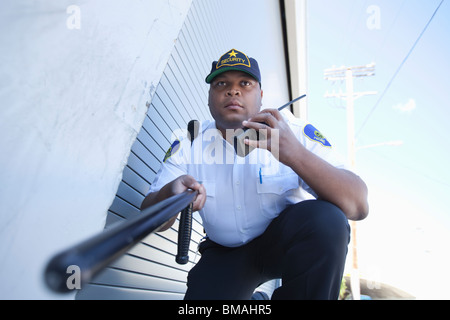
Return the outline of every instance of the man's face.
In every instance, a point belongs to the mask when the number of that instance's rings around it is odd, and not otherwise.
[[[209,94],[209,99],[208,103],[211,114],[216,121],[217,128],[222,131],[226,129],[235,129],[242,128],[242,121],[247,120],[259,112],[262,104],[262,99],[263,93],[257,80],[246,73],[241,71],[227,71],[217,76],[211,83]]]

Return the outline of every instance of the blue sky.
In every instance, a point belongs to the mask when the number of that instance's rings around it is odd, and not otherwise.
[[[450,194],[450,171],[447,167],[450,162],[449,144],[446,140],[450,132],[448,121],[450,96],[449,83],[450,69],[448,59],[450,55],[450,1],[444,1],[417,44],[408,56],[411,49],[442,0],[316,0],[308,2],[308,98],[309,108],[308,120],[321,130],[343,155],[347,154],[346,120],[345,101],[335,98],[325,98],[323,94],[341,89],[345,93],[345,83],[326,81],[323,76],[324,70],[333,66],[358,66],[375,62],[375,76],[354,80],[354,92],[377,91],[377,95],[361,97],[355,101],[355,116],[356,146],[363,146],[398,140],[404,141],[401,146],[381,146],[358,150],[356,154],[356,169],[369,186],[371,211],[369,217],[358,225],[360,261],[362,272],[383,282],[393,284],[418,296],[426,298],[449,298],[441,283],[450,284],[449,277],[444,273],[450,266],[447,247],[450,243],[450,211],[447,206],[447,198]],[[430,281],[429,277],[434,277],[436,281]],[[378,20],[374,15],[378,11]]]

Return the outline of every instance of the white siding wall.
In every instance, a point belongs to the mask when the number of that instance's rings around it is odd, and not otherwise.
[[[191,119],[205,120],[210,118],[207,102],[208,88],[204,80],[210,69],[211,62],[230,49],[236,48],[258,59],[262,69],[263,87],[267,87],[264,100],[268,106],[274,107],[288,101],[288,93],[279,4],[277,0],[229,1],[194,0],[180,33],[176,44],[152,101],[142,129],[133,147],[116,197],[109,211],[108,224],[139,213],[138,208],[159,168],[160,162],[171,143],[170,138],[173,131],[179,128],[186,128],[187,122]],[[190,256],[191,261],[184,266],[175,263],[177,236],[177,223],[169,231],[151,235],[122,258],[115,262],[78,294],[78,299],[182,299],[186,289],[185,283],[188,271],[194,264],[196,247],[203,234],[201,223],[197,215],[193,233]],[[276,283],[272,282],[264,285],[261,289],[271,295]]]

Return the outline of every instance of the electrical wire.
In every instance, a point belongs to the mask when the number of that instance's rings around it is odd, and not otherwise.
[[[357,137],[365,126],[375,110],[379,105],[381,101],[391,86],[393,82],[406,62],[413,51],[425,32],[437,13],[444,1],[445,0],[441,0],[440,4],[438,6],[431,17],[418,37],[411,48],[408,53],[399,66],[380,96],[375,104],[370,111],[360,128],[357,132],[355,136],[355,138]]]
[[[342,52],[343,62],[346,65],[347,61],[348,54],[353,43],[356,38],[355,33],[361,29],[357,28],[358,18],[358,17],[362,16],[361,12],[364,12],[365,8],[367,8],[367,6],[368,0],[365,0],[365,1],[361,7],[359,7],[359,14],[356,14],[355,19],[353,18],[355,13],[355,9],[357,8],[356,2],[361,4],[361,0],[355,0],[351,16],[348,22],[347,27],[347,31],[343,34],[343,38],[346,37],[344,38],[350,39],[350,40],[347,45],[343,45],[342,47],[344,51]],[[353,26],[350,32],[348,29],[351,23],[349,22],[353,22]],[[342,39],[340,43],[343,43]]]
[[[408,0],[403,0],[403,1],[399,8],[395,17],[389,27],[383,40],[379,46],[378,47],[378,51],[377,49],[376,53],[380,54],[379,53],[383,52],[385,44],[387,40],[392,33],[391,30],[393,30],[396,23],[402,11],[405,4]],[[378,61],[378,55],[371,60],[372,61]]]

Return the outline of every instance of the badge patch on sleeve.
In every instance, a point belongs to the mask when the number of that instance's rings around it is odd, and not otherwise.
[[[310,139],[311,140],[317,142],[326,147],[331,147],[331,145],[328,141],[313,125],[309,124],[305,126],[303,131],[304,135]]]
[[[166,153],[164,158],[163,162],[165,162],[179,150],[180,146],[180,142],[179,140],[175,140],[171,146]]]

